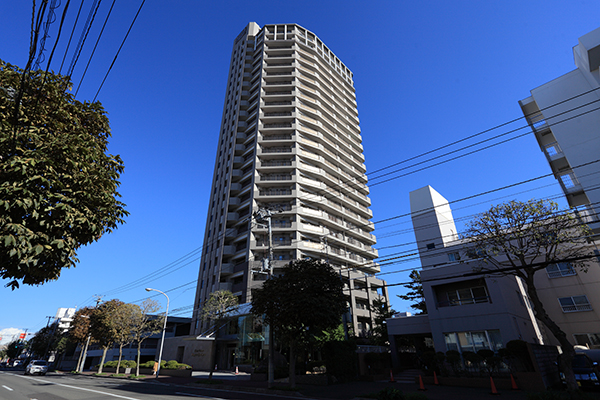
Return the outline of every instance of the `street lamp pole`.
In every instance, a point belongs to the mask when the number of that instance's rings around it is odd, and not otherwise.
[[[161,362],[164,342],[166,327],[168,315],[169,303],[169,297],[163,292],[159,290],[150,288],[146,288],[145,290],[149,292],[150,291],[155,291],[164,295],[167,299],[167,303],[164,322],[162,333],[162,336],[160,349],[159,353],[158,366],[156,374],[156,378],[160,377],[159,376]]]

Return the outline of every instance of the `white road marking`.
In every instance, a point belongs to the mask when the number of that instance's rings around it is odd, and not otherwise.
[[[45,380],[32,377],[28,377],[14,374],[25,379],[29,379],[40,382],[54,385],[68,388],[80,390],[95,393],[128,400],[141,400],[141,399],[123,396],[106,392],[90,389],[79,387],[47,381]]]
[[[202,395],[198,395],[184,392],[177,392],[174,394],[184,395],[194,397],[199,397],[207,399],[224,400],[226,400],[225,399],[214,397],[207,397]]]
[[[2,387],[10,391],[13,391],[13,389],[7,386],[3,385],[2,386]]]

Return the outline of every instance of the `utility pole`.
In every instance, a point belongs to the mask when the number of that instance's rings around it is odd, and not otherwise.
[[[268,247],[267,270],[268,275],[267,279],[271,279],[273,275],[273,266],[272,261],[273,257],[272,238],[272,214],[271,210],[264,208],[259,208],[259,210],[254,213],[254,217],[258,220],[266,221],[268,229]],[[268,366],[268,388],[272,388],[274,384],[274,358],[275,354],[274,347],[274,341],[273,326],[269,326],[269,332],[268,339],[269,343]]]
[[[83,372],[84,367],[87,356],[87,353],[89,345],[91,338],[91,332],[89,332],[84,351],[83,357],[79,366],[78,371],[79,373]],[[103,296],[97,295],[95,295],[96,299],[96,308],[98,308]]]

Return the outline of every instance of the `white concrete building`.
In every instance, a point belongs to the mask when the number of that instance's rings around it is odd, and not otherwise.
[[[275,273],[290,261],[307,257],[325,260],[342,271],[351,308],[351,327],[359,334],[372,328],[372,317],[368,307],[374,298],[387,297],[384,282],[372,276],[380,270],[372,261],[377,257],[371,210],[352,73],[316,35],[296,24],[267,25],[262,28],[251,22],[234,41],[211,192],[195,304],[194,319],[212,291],[230,289],[242,303],[250,302],[252,289],[261,285],[266,275],[251,272],[263,269],[268,255],[268,224],[252,217],[258,210],[269,210],[272,214],[272,242]],[[193,330],[198,335],[207,329],[198,319]]]
[[[421,275],[428,314],[411,317],[387,319],[388,329],[394,352],[398,350],[401,337],[432,338],[436,351],[459,350],[477,351],[482,348],[496,350],[505,346],[508,341],[518,339],[531,343],[558,345],[557,341],[535,317],[524,283],[514,276],[484,275],[477,272],[484,261],[469,258],[466,254],[464,244],[459,238],[448,201],[432,188],[427,186],[410,193],[412,221],[422,266]],[[540,298],[550,318],[558,324],[573,344],[586,345],[593,348],[600,348],[600,267],[598,259],[590,259],[587,273],[575,269],[568,263],[554,264],[535,274],[535,284]],[[595,248],[595,243],[591,242],[590,247]]]
[[[600,213],[600,32],[599,28],[579,38],[578,44],[573,48],[574,60],[576,69],[532,90],[531,96],[519,102],[525,116],[534,133],[536,138],[564,192],[570,206],[583,208],[582,215],[587,214],[587,219],[596,234],[600,233],[599,217]]]

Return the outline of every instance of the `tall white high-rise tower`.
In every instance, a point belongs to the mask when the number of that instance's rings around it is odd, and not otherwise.
[[[375,299],[387,299],[385,282],[372,276],[380,270],[373,260],[377,257],[371,212],[352,73],[315,34],[295,24],[267,25],[262,28],[251,22],[234,41],[211,192],[193,317],[198,319],[199,311],[211,292],[226,289],[234,293],[242,303],[250,302],[252,289],[260,286],[266,275],[259,273],[269,255],[268,218],[257,220],[254,216],[257,211],[271,215],[273,267],[276,271],[291,261],[308,257],[327,261],[339,271],[346,284],[352,326],[356,334],[366,333],[372,326],[373,316],[369,307]],[[198,321],[193,324],[193,333],[200,334],[205,327]]]

